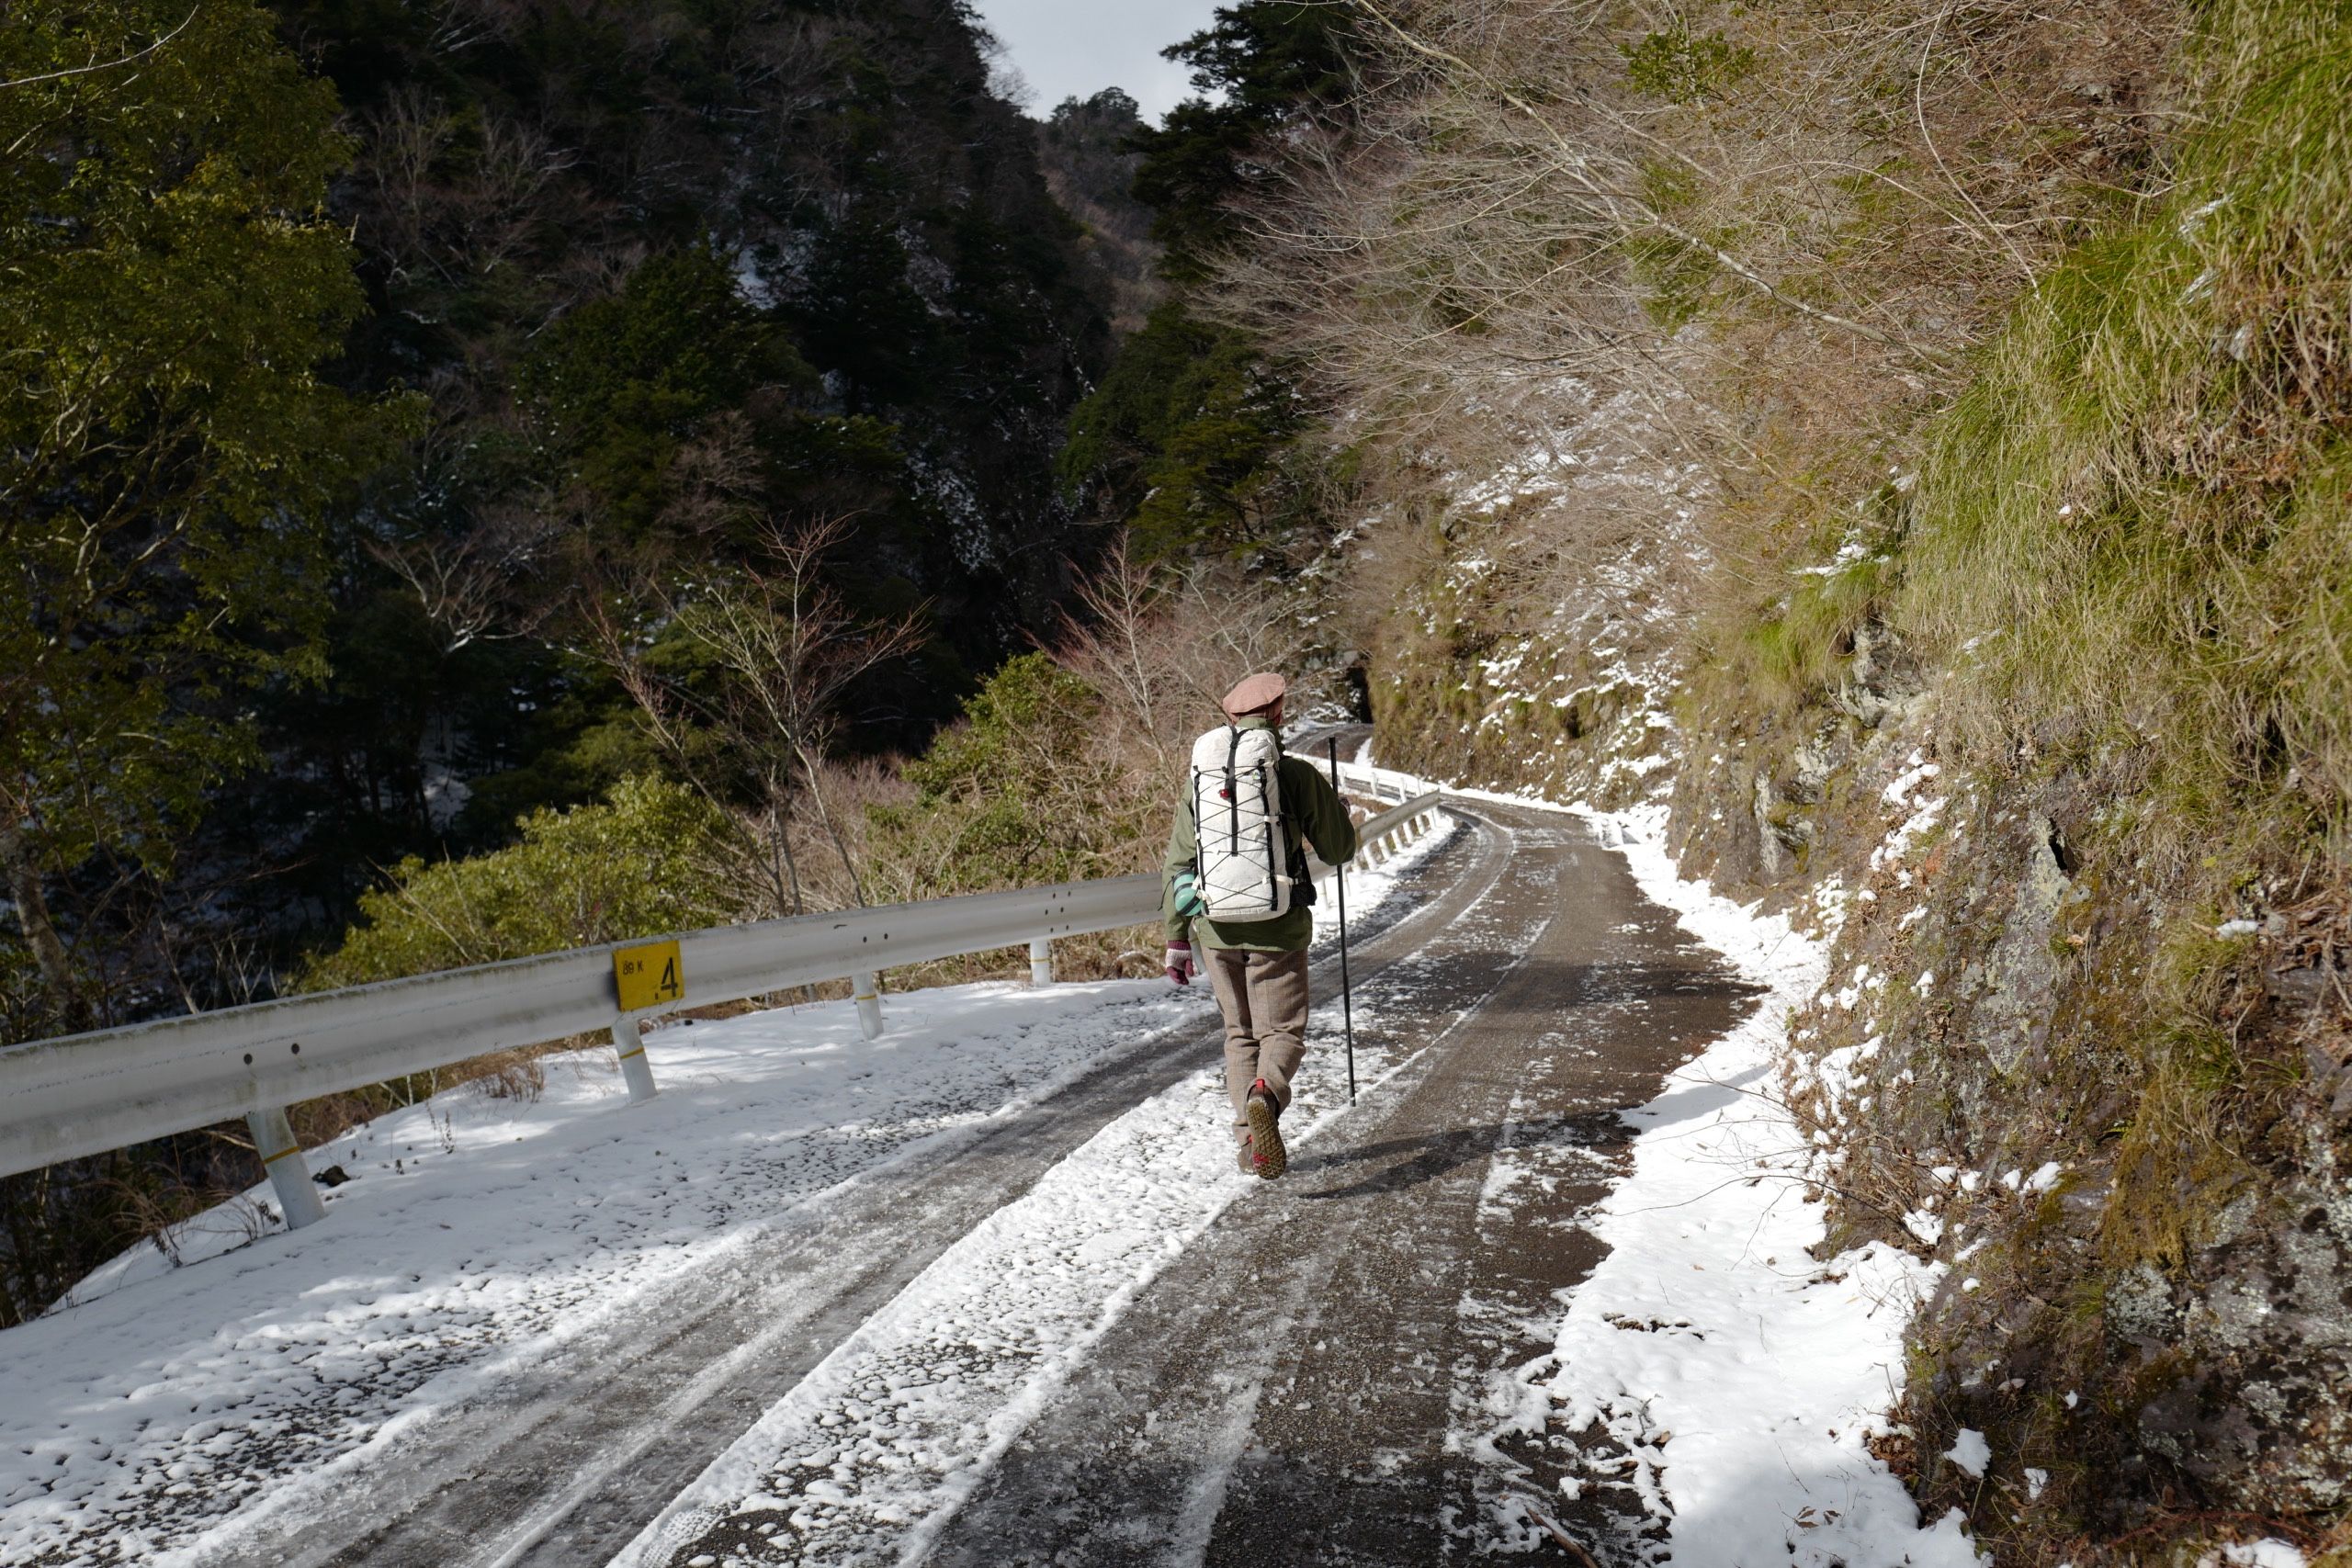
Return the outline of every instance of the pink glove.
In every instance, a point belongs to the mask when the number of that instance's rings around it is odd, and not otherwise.
[[[1168,943],[1165,956],[1165,973],[1171,983],[1181,986],[1188,983],[1190,976],[1199,973],[1193,957],[1189,942],[1178,941]]]

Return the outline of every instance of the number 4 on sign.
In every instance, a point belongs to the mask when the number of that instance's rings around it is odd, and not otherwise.
[[[684,999],[682,956],[678,942],[670,942],[615,950],[613,957],[620,1010],[626,1013]]]

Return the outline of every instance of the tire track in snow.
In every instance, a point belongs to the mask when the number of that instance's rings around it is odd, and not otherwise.
[[[1062,1393],[1069,1378],[1134,1301],[1238,1198],[1264,1190],[1235,1168],[1220,1067],[1205,1067],[1116,1121],[927,1269],[902,1295],[835,1350],[615,1560],[614,1568],[654,1568],[658,1564],[916,1562],[1013,1441]],[[1476,860],[1436,899],[1426,886],[1397,890],[1421,901],[1379,944],[1409,953],[1356,985],[1360,1091],[1368,1098],[1414,1066],[1417,1050],[1385,1051],[1365,1039],[1389,1011],[1407,1015],[1421,1005],[1430,976],[1417,939],[1487,897],[1509,865],[1502,836],[1479,833]],[[1293,1146],[1306,1149],[1347,1111],[1335,1010],[1320,1008],[1310,1055],[1322,1069],[1303,1078],[1286,1120]],[[1317,990],[1327,997],[1337,967],[1327,959],[1317,965]]]
[[[1647,1101],[1666,1069],[1723,1027],[1744,998],[1710,957],[1693,951],[1577,824],[1510,807],[1476,813],[1514,852],[1492,899],[1453,921],[1397,971],[1419,993],[1386,1022],[1421,1050],[1376,1098],[1162,1274],[941,1533],[926,1562],[939,1568],[1188,1568],[1193,1564],[1435,1564],[1525,1549],[1497,1528],[1495,1503],[1512,1477],[1473,1442],[1490,1380],[1537,1353],[1555,1291],[1580,1277],[1599,1250],[1555,1218],[1596,1198],[1615,1176],[1620,1108]],[[1518,1170],[1543,1148],[1544,1200],[1508,1207],[1495,1192],[1496,1161]]]
[[[616,1561],[616,1568],[647,1568],[676,1559],[841,1563],[916,1557],[1005,1446],[1025,1427],[1121,1312],[1234,1201],[1258,1184],[1235,1170],[1220,1068],[1198,1071],[1118,1120],[1069,1156],[1023,1197],[988,1218],[823,1361]],[[1347,1107],[1325,1081],[1301,1092],[1288,1113],[1293,1145],[1304,1148]],[[1364,1089],[1374,1090],[1399,1066],[1378,1049],[1358,1050]]]
[[[1453,1039],[1496,1000],[1550,921],[1550,870],[1514,853],[1517,837],[1506,825],[1486,822],[1501,859],[1480,898],[1384,976],[1390,998],[1367,1032],[1392,1034],[1411,1055],[1385,1087],[1295,1166],[1287,1181],[1260,1186],[1150,1291],[982,1488],[970,1507],[949,1523],[929,1561],[947,1568],[1083,1562],[1091,1568],[1232,1560],[1230,1512],[1238,1496],[1265,1501],[1263,1461],[1268,1432],[1295,1424],[1312,1433],[1308,1453],[1284,1456],[1313,1489],[1344,1504],[1363,1495],[1354,1487],[1399,1478],[1408,1453],[1384,1430],[1370,1449],[1354,1441],[1362,1404],[1352,1393],[1301,1389],[1302,1358],[1377,1379],[1421,1382],[1444,1408],[1442,1372],[1381,1324],[1379,1299],[1416,1293],[1386,1269],[1419,1198],[1389,1181],[1400,1128],[1457,1054]],[[1407,1163],[1417,1176],[1436,1168],[1418,1142]],[[1283,1550],[1253,1562],[1324,1560]],[[1361,1278],[1367,1261],[1381,1279]]]

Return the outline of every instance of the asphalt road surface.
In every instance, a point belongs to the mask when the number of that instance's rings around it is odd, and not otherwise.
[[[1430,1564],[1496,1551],[1494,1501],[1513,1489],[1556,1503],[1561,1433],[1501,1452],[1465,1439],[1492,1374],[1545,1351],[1541,1327],[1598,1255],[1575,1217],[1608,1190],[1628,1133],[1618,1113],[1656,1095],[1663,1076],[1737,1020],[1748,993],[1639,891],[1578,818],[1533,809],[1457,802],[1468,829],[1419,868],[1351,950],[1355,983],[1385,995],[1379,1023],[1401,1067],[1303,1150],[1283,1181],[1254,1183],[1138,1295],[930,1541],[922,1560],[934,1564]],[[1217,1059],[1215,1033],[1192,1027],[1123,1045],[1062,1095],[854,1192],[845,1204],[776,1238],[727,1279],[701,1278],[614,1337],[581,1344],[392,1455],[330,1522],[240,1540],[248,1563],[573,1567],[605,1563],[806,1374],[929,1264],[1125,1111]],[[724,1520],[673,1551],[670,1562],[860,1561]],[[1610,1540],[1611,1500],[1589,1493],[1576,1525],[1587,1540]],[[1338,965],[1316,967],[1317,1007],[1333,1006]],[[873,1562],[902,1557],[888,1540],[865,1544]],[[1522,1561],[1575,1561],[1537,1543]],[[1339,1062],[1309,1056],[1306,1072],[1338,1073]]]

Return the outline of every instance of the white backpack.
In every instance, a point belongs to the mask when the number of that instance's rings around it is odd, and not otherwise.
[[[1247,922],[1280,917],[1292,908],[1295,883],[1286,837],[1283,831],[1278,765],[1282,754],[1279,738],[1271,728],[1210,729],[1195,741],[1191,762],[1191,807],[1196,830],[1196,875],[1198,894],[1209,919]]]

